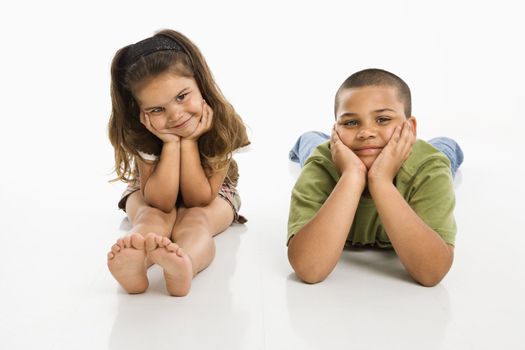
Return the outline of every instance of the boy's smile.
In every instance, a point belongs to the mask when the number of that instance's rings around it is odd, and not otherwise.
[[[388,86],[367,86],[347,89],[340,92],[338,108],[336,112],[336,130],[342,142],[354,152],[369,169],[388,142],[397,126],[401,126],[407,119],[405,115],[403,102],[399,99],[396,88]],[[416,125],[415,118],[410,118],[414,132]]]

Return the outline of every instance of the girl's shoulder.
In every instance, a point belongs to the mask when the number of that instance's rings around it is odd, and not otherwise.
[[[141,160],[150,161],[157,161],[159,157],[158,155],[153,154],[144,152],[140,150],[137,150],[138,155],[143,159]]]

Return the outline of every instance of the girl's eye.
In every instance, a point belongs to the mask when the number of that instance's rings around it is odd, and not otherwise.
[[[346,126],[355,126],[357,125],[357,121],[353,120],[348,120],[343,123]]]
[[[176,98],[176,99],[178,102],[182,102],[188,94],[189,93],[183,93],[185,94],[178,95]]]
[[[157,114],[161,113],[163,112],[163,108],[162,108],[158,107],[160,108],[155,108],[149,111],[151,112],[148,113]]]

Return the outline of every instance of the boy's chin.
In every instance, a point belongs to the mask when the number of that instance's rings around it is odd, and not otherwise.
[[[365,157],[367,158],[360,158],[360,159],[363,163],[367,169],[368,171],[371,168],[375,160],[375,158],[371,159],[373,158]]]

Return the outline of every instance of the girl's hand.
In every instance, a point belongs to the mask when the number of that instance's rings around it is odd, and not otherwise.
[[[408,120],[403,125],[396,128],[389,141],[382,151],[374,161],[368,172],[368,180],[372,182],[379,180],[379,181],[383,180],[391,183],[402,165],[410,155],[413,146],[416,140],[416,137],[412,126]]]
[[[148,113],[141,112],[140,115],[140,120],[141,122],[147,129],[149,131],[165,143],[173,142],[177,142],[180,141],[180,137],[166,130],[157,130],[151,123],[150,117]]]
[[[336,127],[334,124],[331,135],[330,144],[332,158],[335,164],[338,171],[341,176],[345,173],[355,174],[359,178],[366,180],[367,169],[363,162],[359,158],[353,151],[342,142],[336,129]]]
[[[202,101],[202,115],[197,127],[193,132],[193,133],[183,139],[188,140],[192,140],[196,141],[202,135],[211,129],[212,124],[213,120],[213,111],[209,105],[208,105],[204,99]]]

